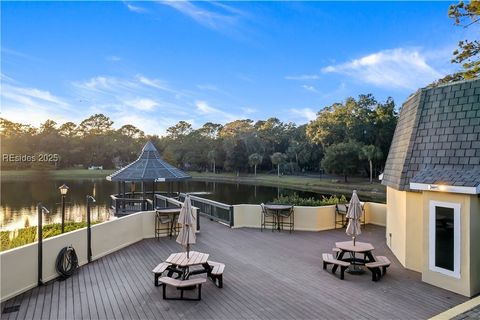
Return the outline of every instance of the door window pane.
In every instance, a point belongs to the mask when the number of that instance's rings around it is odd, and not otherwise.
[[[435,206],[435,220],[436,224],[435,233],[435,266],[448,270],[454,271],[454,209],[445,207]]]

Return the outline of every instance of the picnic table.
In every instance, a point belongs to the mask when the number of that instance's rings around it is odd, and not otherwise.
[[[176,253],[171,254],[165,261],[170,264],[168,276],[172,276],[174,272],[179,274],[181,279],[183,280],[187,279],[191,275],[204,273],[208,273],[211,269],[208,263],[209,254],[202,253],[194,251],[190,251],[188,257],[186,252]],[[201,269],[190,271],[190,267],[194,266],[200,266],[204,267]]]
[[[360,265],[364,265],[369,262],[374,262],[375,259],[372,253],[374,249],[373,245],[369,243],[356,241],[354,246],[353,241],[346,241],[342,242],[336,242],[335,246],[341,250],[337,258],[339,260],[352,262],[352,267],[347,272],[354,274],[360,274],[365,271],[357,267]],[[357,253],[364,254],[364,259],[355,258]],[[352,257],[348,258],[344,258],[345,253],[350,253]]]

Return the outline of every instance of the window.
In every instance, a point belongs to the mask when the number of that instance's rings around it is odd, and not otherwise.
[[[460,204],[430,201],[429,228],[429,266],[430,270],[454,277],[460,278]]]

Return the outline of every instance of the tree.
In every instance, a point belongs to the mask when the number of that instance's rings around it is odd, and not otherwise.
[[[248,159],[249,161],[250,166],[254,166],[254,174],[256,177],[257,173],[257,165],[261,164],[261,163],[263,159],[262,155],[261,155],[257,153],[254,153],[250,155]]]
[[[222,129],[222,125],[213,123],[211,122],[207,122],[199,129],[198,130],[200,134],[211,139],[215,139],[218,138],[218,135],[221,129]]]
[[[223,138],[228,137],[234,137],[249,132],[253,129],[252,123],[253,121],[249,119],[246,119],[242,120],[236,120],[231,122],[224,125],[219,132],[219,136]]]
[[[340,174],[344,176],[344,181],[347,182],[347,176],[358,172],[359,162],[360,144],[356,141],[350,141],[332,145],[325,150],[325,156],[321,162],[322,166],[327,172],[336,174]]]
[[[480,40],[461,40],[458,44],[458,48],[454,50],[451,63],[462,64],[463,70],[452,74],[441,79],[436,83],[442,83],[453,82],[466,79],[471,79],[480,76]],[[455,20],[455,25],[467,28],[475,24],[480,23],[480,1],[476,0],[472,0],[468,4],[461,0],[458,4],[450,5],[448,13],[449,17]]]
[[[207,155],[207,157],[212,164],[213,173],[215,174],[216,172],[216,160],[217,154],[216,150],[210,150]]]
[[[374,145],[366,145],[361,148],[360,158],[368,160],[369,164],[370,179],[370,183],[373,183],[373,161],[381,159],[383,156],[382,151]]]
[[[56,129],[57,124],[55,121],[48,119],[40,126],[40,132],[44,134],[49,134],[56,133],[57,131],[57,127]]]
[[[368,128],[371,124],[371,118],[372,110],[375,106],[376,102],[371,95],[361,95],[358,101],[353,98],[347,98],[344,103],[335,103],[331,106],[325,108],[317,114],[317,118],[309,123],[306,130],[308,136],[313,143],[320,144],[324,147],[354,139],[364,142],[363,140],[367,138]]]
[[[231,170],[236,171],[238,177],[240,171],[244,170],[248,164],[248,157],[246,156],[247,152],[245,144],[242,140],[236,140],[231,150],[227,153],[225,163],[225,167]]]
[[[277,166],[277,176],[280,177],[280,164],[284,162],[286,157],[285,158],[285,154],[278,152],[273,153],[270,157],[272,164]]]
[[[76,135],[77,132],[76,131],[77,126],[75,123],[71,122],[67,122],[63,124],[62,124],[59,129],[59,134],[65,137],[70,137],[70,138]]]
[[[188,134],[192,131],[192,127],[191,124],[185,121],[180,121],[175,125],[170,127],[166,130],[168,135],[174,140],[184,136]]]
[[[79,126],[79,130],[83,135],[87,134],[96,135],[104,134],[111,130],[113,123],[108,117],[102,114],[96,114],[82,121]]]
[[[127,125],[123,125],[118,131],[121,135],[129,137],[135,139],[143,138],[145,134],[144,133],[143,131],[132,125],[128,124]]]

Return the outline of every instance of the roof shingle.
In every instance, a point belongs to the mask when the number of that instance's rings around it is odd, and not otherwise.
[[[433,183],[442,181],[443,184],[468,186],[478,186],[480,179],[480,79],[471,80],[442,86],[435,88],[425,88],[418,91],[403,104],[385,167],[383,184],[398,190],[410,191],[410,182],[425,183]]]

